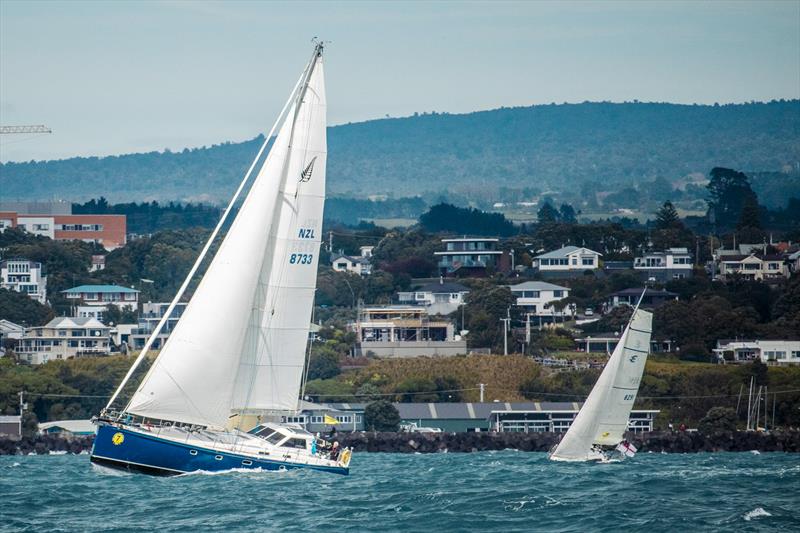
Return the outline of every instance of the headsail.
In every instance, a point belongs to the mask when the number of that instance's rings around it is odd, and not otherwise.
[[[270,330],[285,328],[286,336],[279,334],[284,351],[271,353],[268,366],[277,370],[303,365],[304,348],[296,349],[300,335],[295,320],[285,318],[292,313],[304,316],[303,345],[307,334],[315,281],[309,277],[275,272],[279,257],[302,252],[288,234],[293,217],[315,229],[312,235],[317,236],[322,229],[311,223],[313,210],[321,225],[323,197],[314,188],[308,207],[287,201],[287,194],[296,200],[307,192],[298,190],[297,183],[308,163],[316,156],[311,178],[303,186],[310,186],[320,175],[324,194],[325,146],[325,102],[321,60],[322,45],[318,45],[304,75],[304,81],[294,95],[294,101],[263,165],[230,229],[175,329],[126,408],[126,412],[153,418],[224,427],[229,417],[240,379],[240,363],[253,355],[246,343],[255,324],[262,323],[260,335],[269,336],[270,331],[263,331],[264,313],[254,318],[254,309],[279,318],[269,324]],[[315,242],[307,242],[308,250],[299,265],[316,274]],[[273,291],[272,286],[302,288],[299,292]],[[278,305],[284,306],[280,313],[276,309]]]
[[[615,445],[622,441],[639,387],[649,349],[651,332],[652,314],[637,307],[609,360],[599,378],[569,429],[549,458],[556,460],[573,461],[586,461],[593,444]]]

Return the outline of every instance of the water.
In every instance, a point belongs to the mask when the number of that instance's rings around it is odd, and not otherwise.
[[[199,473],[173,478],[159,478],[101,470],[90,465],[87,456],[0,456],[0,531],[275,531],[298,530],[345,531],[647,531],[800,531],[800,455],[776,453],[660,454],[639,454],[632,460],[614,464],[574,464],[549,462],[545,454],[508,451],[465,454],[356,454],[349,478],[307,471]]]

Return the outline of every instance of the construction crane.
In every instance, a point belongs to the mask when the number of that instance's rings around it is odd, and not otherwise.
[[[22,126],[0,126],[0,134],[21,134],[42,133],[46,134],[53,133],[51,129],[43,125],[24,125]]]

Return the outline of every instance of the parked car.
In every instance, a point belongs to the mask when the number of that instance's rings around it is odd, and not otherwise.
[[[584,313],[585,316],[593,316],[594,314],[594,312],[592,308],[587,308]]]

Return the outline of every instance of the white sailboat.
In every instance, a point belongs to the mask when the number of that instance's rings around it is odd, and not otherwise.
[[[297,410],[306,360],[306,350],[315,290],[325,194],[326,158],[326,100],[322,58],[323,45],[319,42],[277,121],[219,223],[171,305],[101,416],[91,457],[97,463],[158,474],[237,468],[283,469],[301,466],[347,474],[350,460],[350,451],[322,453],[315,438],[300,428],[269,423],[250,428],[242,422],[271,413]],[[113,411],[113,403],[134,372],[201,263],[276,129],[277,133],[268,154],[225,237],[173,332],[124,409]]]
[[[566,433],[550,455],[550,460],[563,461],[575,461],[608,460],[615,455],[621,458],[632,456],[637,449],[624,440],[624,432],[628,429],[629,416],[636,398],[649,351],[652,326],[652,313],[640,309],[637,305],[629,322],[598,380]]]

